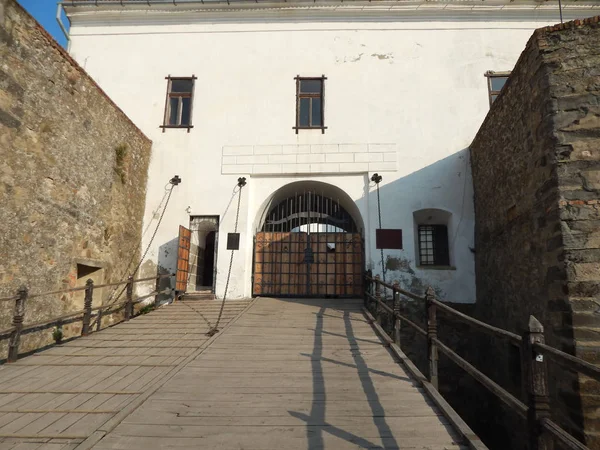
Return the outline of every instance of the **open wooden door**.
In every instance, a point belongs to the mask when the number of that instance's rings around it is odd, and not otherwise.
[[[176,292],[181,293],[186,292],[187,288],[188,275],[189,271],[190,248],[191,244],[191,230],[179,225],[178,253],[176,279]]]

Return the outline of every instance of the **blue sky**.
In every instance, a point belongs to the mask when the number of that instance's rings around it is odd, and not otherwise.
[[[64,48],[66,45],[67,41],[56,20],[57,1],[53,0],[17,0]],[[63,12],[63,23],[68,30],[68,21]]]

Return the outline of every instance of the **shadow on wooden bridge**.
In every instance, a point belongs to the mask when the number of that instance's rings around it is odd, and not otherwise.
[[[219,311],[219,301],[180,301],[143,316],[18,361],[0,368],[0,447],[68,449],[84,448],[107,449],[199,448],[220,449],[382,449],[463,449],[463,438],[419,386],[394,359],[388,346],[376,335],[360,300],[259,298],[252,301],[227,301],[221,331],[211,338],[205,335]]]

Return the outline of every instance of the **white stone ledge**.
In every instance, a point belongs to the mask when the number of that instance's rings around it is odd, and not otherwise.
[[[397,160],[397,152],[395,151],[393,152],[388,152],[384,153],[384,161],[389,162],[396,162]]]
[[[396,144],[368,144],[368,152],[377,152],[381,153],[386,152],[396,152],[397,148]]]
[[[268,157],[269,163],[296,163],[297,161],[297,155],[285,155],[281,154],[283,155],[269,155]]]
[[[310,145],[286,145],[282,146],[282,153],[285,154],[303,154],[310,153],[311,150]]]
[[[369,168],[368,170],[371,172],[382,172],[395,171],[397,170],[397,166],[395,162],[371,162],[367,164]]]
[[[282,167],[282,173],[291,174],[311,173],[310,172],[310,164],[283,164]]]
[[[364,172],[368,172],[369,168],[369,167],[368,163],[341,163],[339,168],[341,173],[347,173]]]
[[[325,155],[325,161],[327,162],[350,163],[355,162],[355,154],[353,153],[336,153],[334,154],[329,154]]]
[[[365,154],[361,153],[355,155],[355,159],[354,162],[377,162],[384,161],[384,153],[369,153]]]
[[[280,164],[266,164],[262,165],[258,164],[260,165],[253,165],[252,168],[252,174],[277,174],[282,173],[282,165]]]
[[[254,154],[257,155],[272,155],[281,154],[282,152],[282,146],[280,145],[272,145],[274,146],[268,145],[270,146],[254,146]]]
[[[225,146],[222,150],[222,174],[288,174],[311,173],[362,173],[370,171],[388,172],[397,170],[398,157],[396,144],[323,144],[301,145],[288,144],[290,145]]]
[[[339,145],[340,151],[340,153],[364,153],[368,152],[368,144],[341,144]]]
[[[267,164],[270,162],[269,159],[269,155],[253,155],[249,156],[240,156],[236,157],[236,164]]]
[[[222,165],[234,165],[238,163],[237,160],[236,156],[223,156],[222,159]]]
[[[318,163],[325,162],[325,155],[323,154],[304,154],[300,155],[297,155],[296,158],[298,163]]]
[[[318,164],[310,164],[310,172],[313,173],[339,173],[340,171],[339,164],[335,163],[322,163]]]
[[[328,144],[324,145],[321,144],[317,145],[311,145],[311,153],[335,153],[339,152],[339,144]]]

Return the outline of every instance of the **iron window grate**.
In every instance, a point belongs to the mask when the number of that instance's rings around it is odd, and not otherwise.
[[[419,249],[419,264],[426,266],[449,266],[448,232],[446,225],[419,225],[418,229]]]

